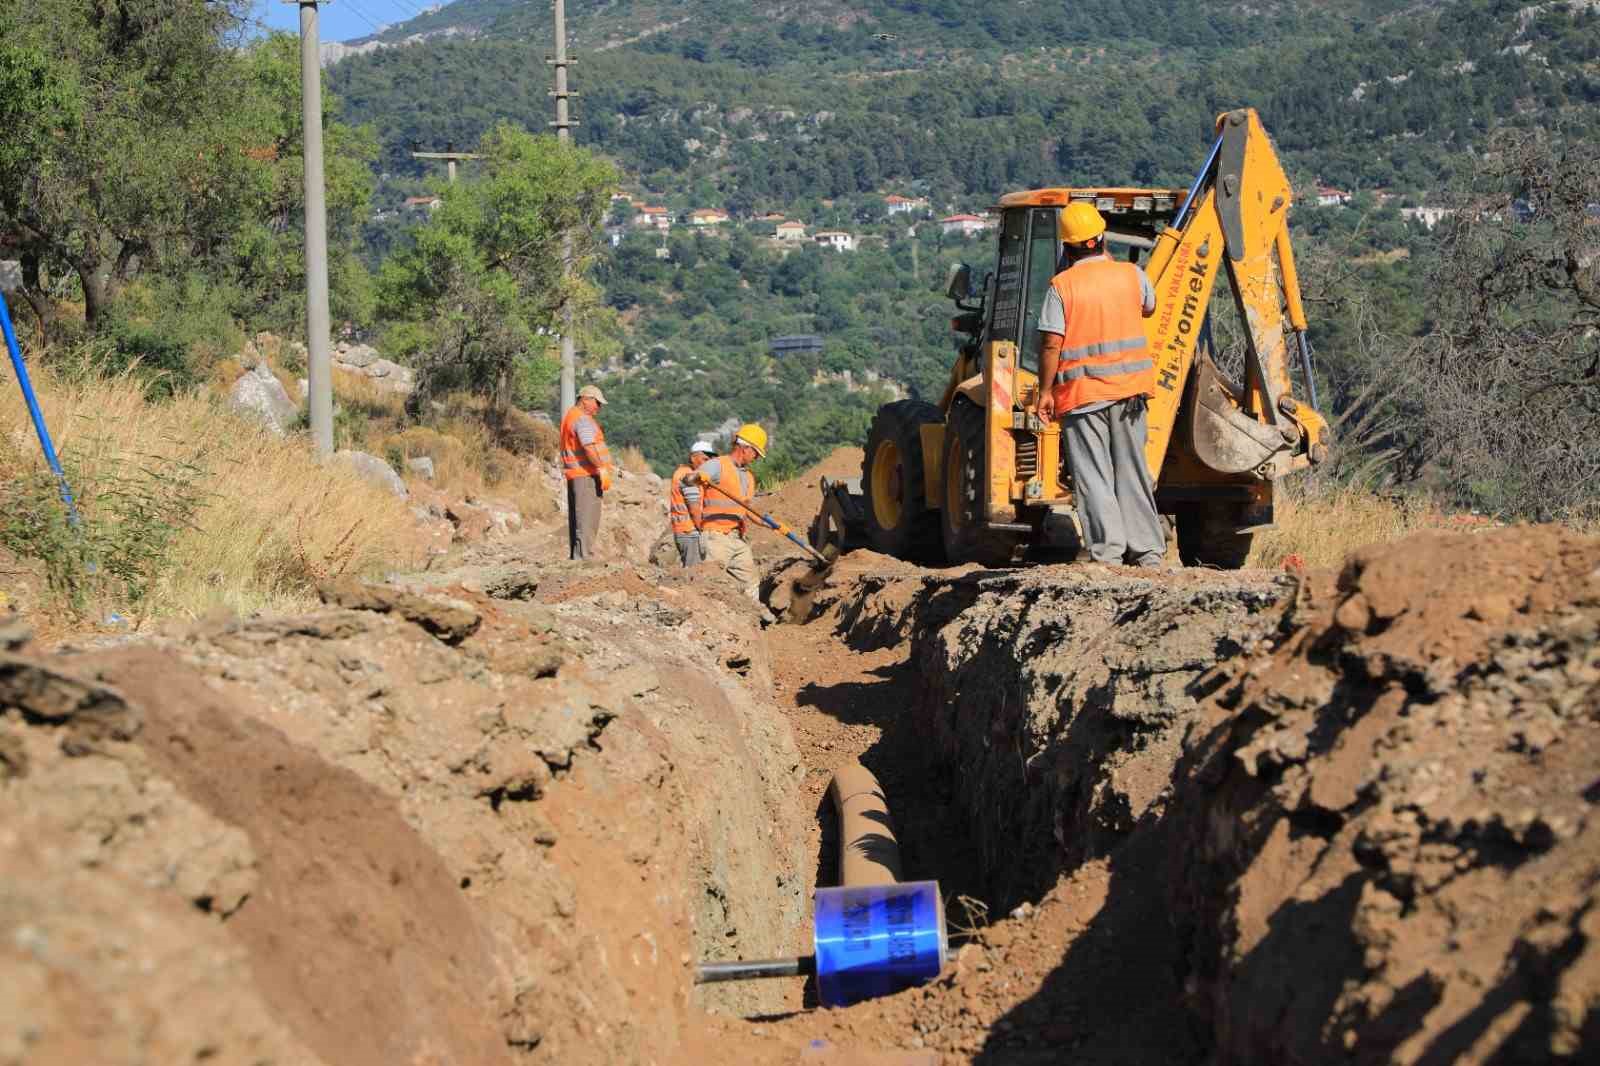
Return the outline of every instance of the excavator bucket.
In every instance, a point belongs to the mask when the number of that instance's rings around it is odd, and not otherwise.
[[[1191,443],[1195,456],[1210,469],[1223,474],[1243,474],[1257,469],[1291,446],[1283,432],[1258,420],[1241,408],[1236,389],[1204,353],[1196,357],[1189,401]]]

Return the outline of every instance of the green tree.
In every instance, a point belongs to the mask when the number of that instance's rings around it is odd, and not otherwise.
[[[0,211],[0,237],[22,249],[25,296],[43,321],[48,309],[42,295],[51,278],[75,278],[89,328],[104,332],[113,300],[137,276],[167,276],[182,281],[197,272],[244,298],[228,310],[248,315],[289,302],[295,310],[275,317],[297,319],[303,267],[299,64],[294,38],[279,35],[240,49],[245,0],[18,0],[0,13]],[[365,283],[354,257],[356,226],[367,207],[376,142],[371,134],[326,121],[332,268],[341,311],[361,313]]]
[[[415,230],[413,246],[385,261],[379,275],[379,303],[387,316],[405,325],[393,335],[414,359],[419,371],[418,398],[451,388],[463,388],[493,398],[497,410],[511,401],[514,381],[549,380],[531,365],[549,362],[548,335],[556,331],[561,310],[570,304],[581,331],[604,323],[594,287],[584,277],[597,251],[595,237],[616,180],[612,166],[586,150],[560,145],[553,136],[536,137],[507,123],[488,132],[477,149],[482,158],[468,179],[438,188],[443,202],[430,219]],[[562,233],[573,234],[573,276],[563,276]]]
[[[71,0],[19,0],[0,19],[0,127],[12,143],[0,161],[0,223],[24,248],[32,269],[62,269],[75,274],[81,286],[87,322],[95,326],[117,290],[143,263],[167,253],[173,245],[214,235],[237,207],[238,173],[250,166],[230,128],[225,103],[237,81],[222,35],[237,22],[228,4],[191,0],[120,0],[110,5]]]

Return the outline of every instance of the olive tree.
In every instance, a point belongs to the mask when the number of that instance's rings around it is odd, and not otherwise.
[[[597,251],[596,235],[616,179],[611,165],[584,149],[559,144],[553,136],[536,137],[508,123],[487,132],[477,150],[481,158],[464,180],[438,187],[441,203],[413,233],[411,246],[390,257],[379,270],[379,300],[384,316],[400,325],[391,331],[390,346],[411,359],[418,371],[418,398],[458,387],[492,398],[497,409],[510,402],[516,380],[553,381],[552,340],[568,307],[581,325],[600,316],[595,289],[585,278]],[[571,234],[572,272],[563,267],[563,234]]]

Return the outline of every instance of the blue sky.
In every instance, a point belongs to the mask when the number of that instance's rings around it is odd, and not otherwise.
[[[332,0],[321,5],[319,22],[320,36],[323,41],[342,41],[373,35],[374,27],[402,22],[419,14],[425,8],[439,5],[440,0]],[[253,17],[270,28],[298,33],[299,20],[298,5],[275,0],[253,0]]]

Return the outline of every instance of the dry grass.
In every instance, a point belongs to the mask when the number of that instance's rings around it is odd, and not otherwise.
[[[495,497],[513,504],[527,521],[535,521],[552,516],[557,508],[541,474],[542,459],[520,456],[499,445],[480,417],[465,409],[452,415],[449,410],[434,424],[375,432],[365,449],[378,456],[427,457],[433,460],[434,476],[430,483],[408,478],[413,486],[428,485],[450,496]]]
[[[1297,556],[1307,568],[1338,568],[1351,550],[1372,544],[1392,542],[1420,529],[1466,527],[1482,524],[1467,516],[1447,516],[1425,497],[1399,498],[1378,495],[1368,490],[1338,485],[1310,488],[1291,482],[1279,485],[1275,509],[1275,528],[1256,535],[1248,566],[1279,569],[1291,556]]]
[[[652,469],[641,450],[636,445],[627,445],[620,449],[618,456],[618,462],[621,469],[633,474],[641,475],[651,473]]]
[[[405,395],[395,392],[393,388],[363,374],[335,369],[332,375],[332,385],[336,403],[359,410],[366,417],[376,419],[401,420],[405,417]],[[290,396],[299,402],[297,382],[290,380],[287,386]],[[275,370],[282,382],[285,375]]]
[[[90,484],[106,473],[174,458],[198,466],[204,499],[191,528],[178,533],[172,565],[139,608],[144,617],[192,617],[220,607],[240,612],[294,610],[311,604],[317,580],[336,575],[414,564],[415,528],[405,502],[342,469],[316,465],[304,439],[279,437],[231,413],[210,397],[190,393],[162,403],[147,403],[141,381],[127,375],[67,384],[48,372],[35,372],[35,387],[59,452],[72,456]],[[0,453],[0,479],[8,481],[42,464],[19,389],[0,389],[0,424],[11,446]],[[89,492],[81,506],[91,514],[96,504]],[[42,601],[33,605],[49,613],[55,605]]]

